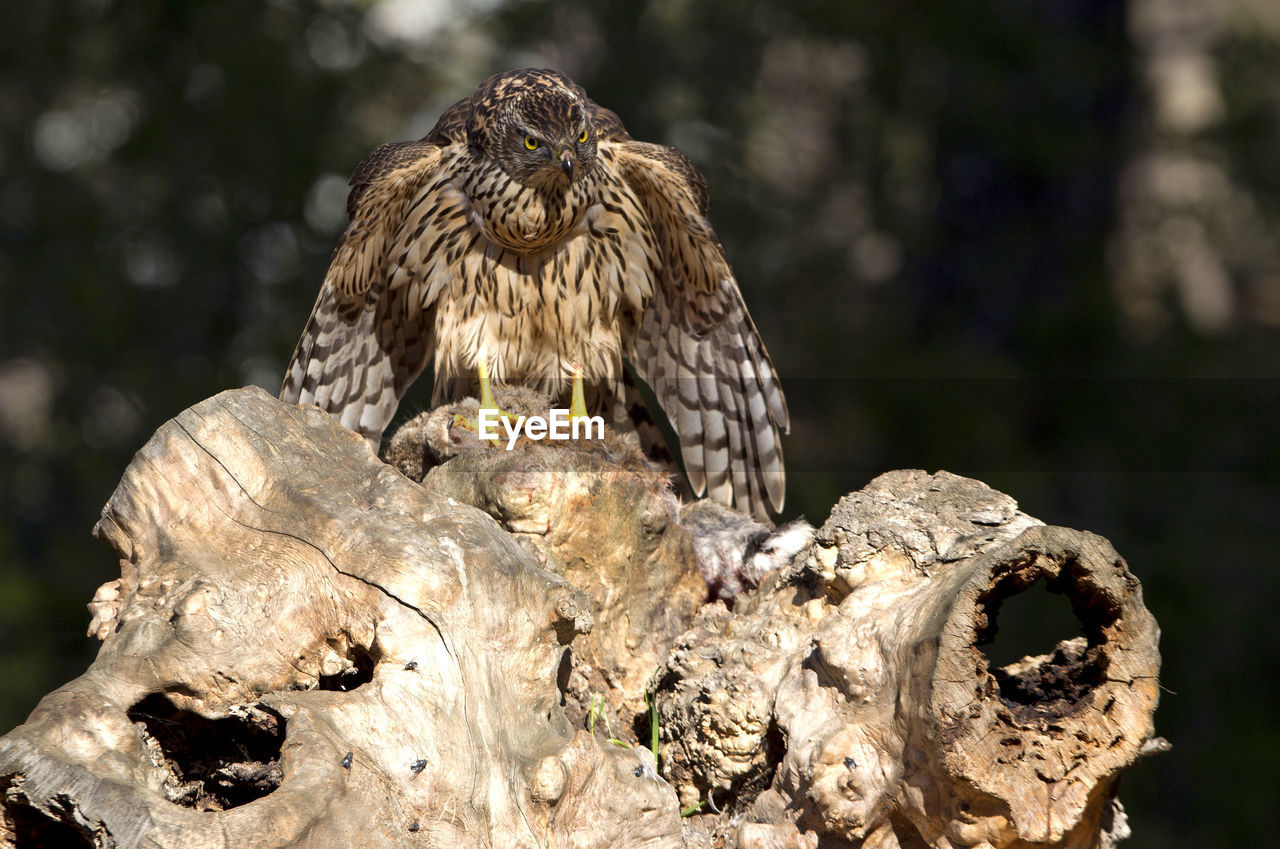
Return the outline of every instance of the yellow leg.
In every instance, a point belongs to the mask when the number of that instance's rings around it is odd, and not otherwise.
[[[480,386],[480,396],[479,403],[480,409],[488,409],[500,411],[493,397],[491,387],[487,361],[483,356],[478,363],[478,378]]]
[[[582,372],[580,368],[575,367],[572,380],[570,417],[571,419],[584,418],[588,417],[584,397]]]
[[[480,388],[479,411],[490,410],[496,412],[501,419],[516,419],[497,406],[492,391],[486,353],[482,347],[477,365],[478,377]],[[480,435],[480,426],[478,421],[472,420],[461,414],[455,414],[453,421],[457,425],[473,431]],[[501,441],[501,436],[490,436],[490,440]]]

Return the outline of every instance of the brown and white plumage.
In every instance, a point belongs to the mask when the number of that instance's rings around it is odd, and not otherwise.
[[[781,510],[785,486],[779,433],[788,429],[788,411],[773,368],[707,217],[705,181],[676,149],[632,140],[614,113],[597,105],[569,77],[546,69],[499,73],[444,113],[424,140],[380,146],[359,165],[351,180],[349,220],[284,380],[282,400],[316,404],[377,444],[409,384],[434,360],[434,404],[471,394],[481,357],[497,382],[521,382],[565,399],[575,370],[581,369],[597,411],[609,411],[617,424],[630,426],[640,401],[623,361],[649,384],[678,437],[692,491],[764,518]]]

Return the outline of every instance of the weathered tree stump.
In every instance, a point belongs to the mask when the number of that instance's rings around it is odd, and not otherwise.
[[[0,846],[206,847],[489,846],[1108,846],[1127,833],[1114,792],[1119,771],[1159,744],[1152,727],[1158,667],[1157,632],[1132,573],[1100,537],[1041,525],[983,484],[942,473],[893,472],[841,501],[808,550],[727,605],[707,601],[692,533],[660,478],[627,442],[518,444],[511,452],[459,435],[448,410],[421,419],[395,439],[388,456],[422,485],[375,458],[364,442],[315,409],[284,405],[259,390],[234,390],[200,403],[163,426],[129,465],[95,532],[119,554],[122,577],[101,587],[90,607],[102,649],[87,673],[45,697],[24,724],[0,739]],[[992,671],[979,645],[991,635],[1000,603],[1040,579],[1069,599],[1084,632],[1050,653]],[[651,698],[661,728],[662,778],[646,746],[609,743],[647,737]],[[681,820],[680,804],[702,811]]]
[[[561,686],[570,720],[579,725],[592,710],[597,721],[615,732],[630,735],[636,717],[645,713],[646,690],[672,643],[689,625],[708,593],[695,558],[690,532],[679,522],[679,505],[668,489],[668,474],[645,461],[634,438],[608,433],[603,441],[518,443],[510,450],[481,442],[471,430],[455,426],[455,413],[474,420],[478,405],[473,400],[420,415],[396,432],[387,448],[387,460],[414,481],[422,481],[429,489],[489,514],[545,567],[592,596],[596,623],[590,634],[579,636],[565,659]],[[516,414],[547,413],[546,399],[523,390],[498,390],[503,409]]]
[[[1114,798],[1116,776],[1153,742],[1158,668],[1157,627],[1142,603],[1139,583],[1104,539],[1088,533],[1046,526],[1018,511],[1014,501],[978,482],[943,473],[893,472],[840,501],[807,554],[734,606],[708,605],[670,653],[658,703],[663,727],[677,729],[663,748],[664,772],[676,785],[684,803],[716,798],[740,820],[738,846],[812,845],[913,846],[1106,846],[1128,834],[1122,810]],[[980,646],[991,638],[1000,603],[1040,580],[1069,600],[1086,634],[1060,643],[1052,653],[992,671]]]

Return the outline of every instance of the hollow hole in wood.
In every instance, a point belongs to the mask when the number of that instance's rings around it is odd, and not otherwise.
[[[893,834],[900,849],[929,849],[930,845],[924,838],[917,827],[905,816],[896,812],[890,815],[890,823]]]
[[[18,799],[10,798],[9,789],[12,785],[11,780],[1,779],[0,784],[0,841],[5,841],[1,845],[16,849],[93,849],[95,843],[82,827],[75,823],[69,806],[63,798],[55,797],[50,803],[57,811],[50,813],[36,808]]]
[[[345,692],[353,690],[371,681],[376,660],[366,648],[357,644],[346,648],[345,654],[350,666],[332,675],[320,675],[316,689]]]
[[[1050,709],[1062,713],[1081,703],[1086,695],[1104,679],[1106,656],[1102,648],[1104,627],[1109,624],[1097,615],[1101,609],[1073,579],[1067,568],[1055,579],[1014,574],[994,586],[981,600],[987,623],[978,635],[978,645],[982,647],[990,670],[997,683],[1001,700],[1014,709]]]
[[[558,704],[564,708],[567,704],[568,692],[570,684],[570,678],[572,671],[572,661],[571,648],[566,646],[561,652],[560,661],[557,670],[557,688],[560,695]]]
[[[281,782],[280,753],[285,734],[285,720],[276,712],[261,705],[244,706],[239,714],[220,719],[209,719],[191,711],[179,709],[161,692],[145,698],[128,711],[128,716],[142,731],[152,762],[169,772],[163,791],[172,803],[202,811],[221,811],[247,804],[274,791]]]
[[[749,802],[753,801],[759,794],[772,785],[778,768],[786,753],[786,739],[779,725],[772,718],[766,730],[765,741],[766,760],[763,766],[756,775],[750,777],[738,795]]]
[[[641,745],[647,748],[652,738],[653,728],[653,723],[657,720],[648,709],[636,714],[633,718],[631,730],[634,737]]]
[[[1059,592],[1052,592],[1045,580],[1038,580],[1024,591],[1002,598],[986,606],[990,622],[984,649],[990,668],[1003,668],[1024,658],[1049,653],[1062,640],[1082,633],[1082,624],[1073,613],[1067,599]]]

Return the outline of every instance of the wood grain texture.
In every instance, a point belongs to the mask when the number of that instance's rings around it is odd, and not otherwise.
[[[592,628],[590,597],[544,569],[487,515],[422,488],[375,458],[365,441],[314,408],[281,404],[259,390],[240,390],[215,396],[165,424],[136,457],[104,511],[97,532],[120,556],[121,574],[95,600],[92,631],[105,637],[99,656],[87,673],[46,697],[25,724],[0,740],[0,779],[11,833],[33,811],[113,847],[546,846],[555,835],[591,835],[591,845],[679,846],[675,793],[656,779],[648,751],[613,746],[571,726],[559,705],[557,674],[567,640]],[[218,810],[216,791],[200,811],[181,803],[172,775],[189,767],[188,751],[156,752],[164,727],[142,733],[159,695],[175,709],[160,721],[234,718],[254,709],[280,718],[279,786],[245,804]],[[246,762],[228,762],[224,773],[244,773]]]
[[[24,724],[0,738],[0,847],[83,846],[141,847],[560,846],[585,847],[1111,847],[1128,833],[1116,781],[1139,756],[1161,750],[1152,721],[1158,695],[1158,632],[1133,573],[1103,538],[1044,525],[980,482],[944,473],[890,472],[840,501],[807,550],[727,601],[709,601],[695,555],[704,525],[684,524],[662,473],[648,465],[631,435],[584,443],[522,443],[509,452],[456,428],[455,407],[430,412],[393,437],[389,459],[418,482],[376,459],[363,440],[314,407],[286,405],[253,388],[218,394],[166,423],[130,463],[96,530],[119,556],[120,577],[102,586],[89,608],[101,653],[85,674],[46,696]],[[982,649],[997,628],[1002,607],[1041,582],[1073,608],[1081,633],[1043,653],[995,669]],[[647,751],[646,690],[655,690],[662,768]],[[499,403],[516,411],[539,400],[506,395]]]
[[[719,799],[711,831],[742,846],[805,846],[819,838],[868,847],[949,846],[1105,846],[1128,834],[1123,809],[1115,798],[1117,774],[1143,753],[1161,749],[1151,720],[1158,700],[1158,632],[1135,577],[1106,541],[1089,533],[1046,526],[1019,511],[1013,499],[972,480],[941,472],[890,472],[838,503],[809,552],[729,610],[709,605],[669,655],[658,705],[664,731],[664,770],[677,785],[683,804]],[[981,646],[993,635],[999,606],[1040,580],[1071,603],[1084,633],[1044,654],[993,670]]]

